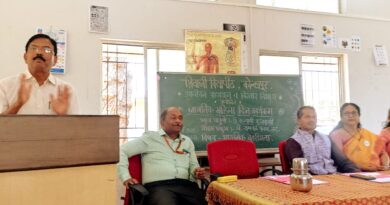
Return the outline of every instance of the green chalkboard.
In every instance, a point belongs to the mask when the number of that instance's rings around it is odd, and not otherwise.
[[[257,148],[277,148],[279,141],[290,137],[293,133],[296,126],[295,121],[296,110],[302,105],[302,96],[301,81],[299,76],[270,76],[248,75],[221,75],[199,74],[177,73],[159,73],[159,85],[160,109],[171,106],[176,106],[182,109],[184,117],[184,126],[182,133],[190,137],[193,141],[198,151],[206,150],[206,143],[220,139],[242,139],[251,140],[255,143]]]

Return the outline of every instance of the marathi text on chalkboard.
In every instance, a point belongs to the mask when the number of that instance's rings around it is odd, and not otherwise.
[[[281,140],[291,136],[295,126],[294,114],[296,110],[302,103],[302,93],[300,83],[300,78],[297,76],[264,76],[220,75],[183,74],[173,73],[160,73],[160,107],[176,106],[182,109],[184,116],[184,126],[183,133],[191,138],[195,143],[197,150],[205,150],[207,143],[213,141],[220,139],[244,139],[254,141],[258,148],[262,148],[277,147],[277,143]]]

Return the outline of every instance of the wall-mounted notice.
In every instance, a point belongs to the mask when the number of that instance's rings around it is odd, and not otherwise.
[[[388,57],[386,47],[383,45],[374,45],[374,47],[373,52],[376,66],[387,66],[388,64]]]
[[[42,28],[37,28],[37,33],[43,33],[48,35],[52,38],[57,42],[57,63],[51,68],[50,72],[54,74],[65,74],[66,62],[66,49],[67,39],[67,35],[66,31],[62,30],[54,30],[51,28],[47,31]]]
[[[301,80],[299,76],[275,76],[241,75],[219,75],[199,74],[177,73],[159,73],[160,110],[170,106],[176,106],[182,109],[184,117],[184,123],[183,134],[188,136],[193,140],[197,150],[206,150],[206,143],[220,139],[244,139],[254,141],[257,148],[277,148],[278,142],[291,136],[296,126],[295,121],[296,110],[303,104],[302,95]]]
[[[344,49],[351,49],[351,39],[349,38],[338,38],[339,45],[338,46],[339,48]]]
[[[89,31],[91,32],[108,33],[109,28],[108,23],[108,7],[99,6],[95,6],[93,5],[91,6],[90,7],[90,14]]]
[[[335,35],[335,27],[333,26],[324,25],[323,27],[322,25],[322,29],[323,45],[326,47],[336,47],[337,45],[337,43]]]
[[[360,52],[361,48],[361,38],[358,36],[352,36],[351,39],[351,49],[356,52]]]
[[[301,44],[302,46],[306,46],[310,47],[314,46],[315,42],[315,30],[313,25],[301,24],[300,28],[301,32]]]

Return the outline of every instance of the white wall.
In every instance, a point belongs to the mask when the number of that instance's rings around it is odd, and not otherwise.
[[[10,1],[0,0],[0,40],[1,50],[0,77],[17,74],[27,68],[22,58],[26,41],[33,34],[36,27],[63,29],[68,32],[67,68],[65,76],[60,76],[74,85],[77,91],[81,107],[85,114],[99,114],[100,89],[101,85],[100,60],[101,42],[102,38],[184,43],[184,29],[222,30],[222,23],[246,24],[248,36],[249,68],[248,73],[258,73],[258,53],[260,49],[336,53],[344,53],[348,55],[349,79],[351,101],[358,103],[361,107],[363,112],[362,118],[364,126],[376,132],[380,131],[380,123],[386,118],[385,113],[389,107],[390,97],[387,90],[390,86],[390,67],[379,68],[374,65],[372,57],[372,48],[374,44],[390,45],[390,21],[384,21],[328,15],[292,12],[280,10],[270,10],[244,6],[240,7],[228,5],[167,0],[71,0],[67,1],[51,0],[24,1],[19,0]],[[349,37],[356,34],[362,38],[362,52],[323,48],[320,43],[321,35],[319,30],[321,25],[335,25],[337,37]],[[110,33],[106,34],[88,33],[88,18],[90,5],[109,6]],[[301,23],[313,24],[316,28],[316,46],[312,48],[304,48],[299,45],[299,27]]]

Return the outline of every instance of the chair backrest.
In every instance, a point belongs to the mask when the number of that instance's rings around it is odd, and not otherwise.
[[[142,182],[142,168],[141,159],[141,155],[136,155],[134,156],[129,158],[129,172],[132,177],[133,178],[137,179],[141,184]]]
[[[290,174],[291,172],[291,170],[288,162],[286,157],[285,150],[286,140],[282,140],[284,141],[280,141],[278,145],[280,158],[281,163],[282,167],[282,170],[283,174]]]
[[[236,175],[240,178],[255,178],[259,176],[259,166],[256,153],[256,148],[255,144],[251,141],[241,140],[218,140],[207,144],[207,150],[208,158],[210,169],[210,173],[216,173],[224,175]]]
[[[142,168],[141,159],[141,155],[136,155],[129,158],[128,159],[129,163],[129,167],[128,167],[130,175],[141,183],[142,183]],[[126,193],[124,200],[124,205],[129,205],[132,197],[130,194],[129,189],[128,190],[127,188]]]

